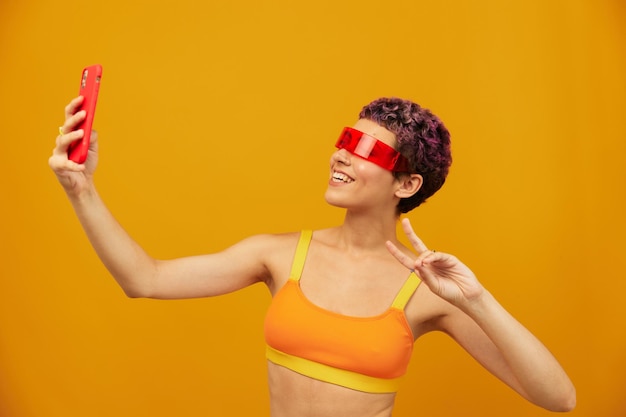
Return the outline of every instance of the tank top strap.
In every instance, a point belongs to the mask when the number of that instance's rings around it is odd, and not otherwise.
[[[400,290],[393,302],[392,307],[403,311],[407,303],[411,297],[417,289],[421,282],[421,279],[412,271]]]
[[[300,235],[293,261],[290,275],[290,279],[297,281],[299,281],[303,270],[308,250],[309,245],[312,238],[312,230],[303,230]]]

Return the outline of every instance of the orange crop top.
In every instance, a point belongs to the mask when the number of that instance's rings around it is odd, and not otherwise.
[[[309,301],[301,291],[299,283],[313,231],[303,231],[297,247],[289,280],[276,294],[267,312],[264,328],[266,344],[266,356],[269,361],[309,377],[360,391],[375,393],[397,392],[401,376],[405,374],[412,353],[414,338],[404,313],[404,307],[421,282],[415,273],[411,273],[388,310],[379,315],[370,317],[352,317],[325,310]]]

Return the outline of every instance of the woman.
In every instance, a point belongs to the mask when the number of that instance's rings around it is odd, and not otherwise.
[[[394,98],[376,100],[363,108],[355,125],[344,130],[336,144],[338,149],[330,159],[330,178],[325,197],[329,204],[346,209],[344,222],[335,228],[286,234],[252,236],[219,253],[163,261],[151,258],[118,224],[99,197],[92,178],[97,162],[97,138],[94,134],[87,162],[82,166],[67,159],[67,147],[84,134],[76,128],[86,115],[78,110],[83,98],[72,99],[65,110],[65,120],[49,163],[64,188],[85,231],[99,257],[128,296],[164,299],[217,296],[261,281],[267,285],[273,297],[265,322],[272,417],[387,417],[391,415],[399,378],[406,372],[414,340],[428,332],[437,330],[447,333],[488,370],[528,400],[551,411],[572,411],[576,400],[575,388],[557,361],[535,337],[503,309],[466,266],[450,254],[429,250],[413,231],[407,219],[402,226],[417,255],[398,241],[395,231],[400,215],[420,205],[443,185],[451,162],[449,133],[437,117],[413,102]]]

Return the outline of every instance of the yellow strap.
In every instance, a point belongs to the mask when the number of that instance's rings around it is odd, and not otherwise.
[[[266,356],[269,361],[311,378],[360,391],[372,393],[388,393],[397,392],[402,378],[385,379],[373,377],[342,369],[336,368],[326,365],[284,353],[266,345]]]
[[[312,230],[303,230],[301,233],[294,257],[291,270],[290,279],[297,281],[299,280],[304,267],[305,262],[308,249],[312,236]]]
[[[403,311],[407,303],[420,284],[421,282],[420,278],[412,271],[408,278],[397,295],[392,304],[392,307]]]

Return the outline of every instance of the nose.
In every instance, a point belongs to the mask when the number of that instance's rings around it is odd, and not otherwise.
[[[348,166],[351,165],[351,156],[349,152],[347,150],[343,149],[338,149],[338,150],[334,152],[331,158],[331,163],[333,164],[338,162]]]

